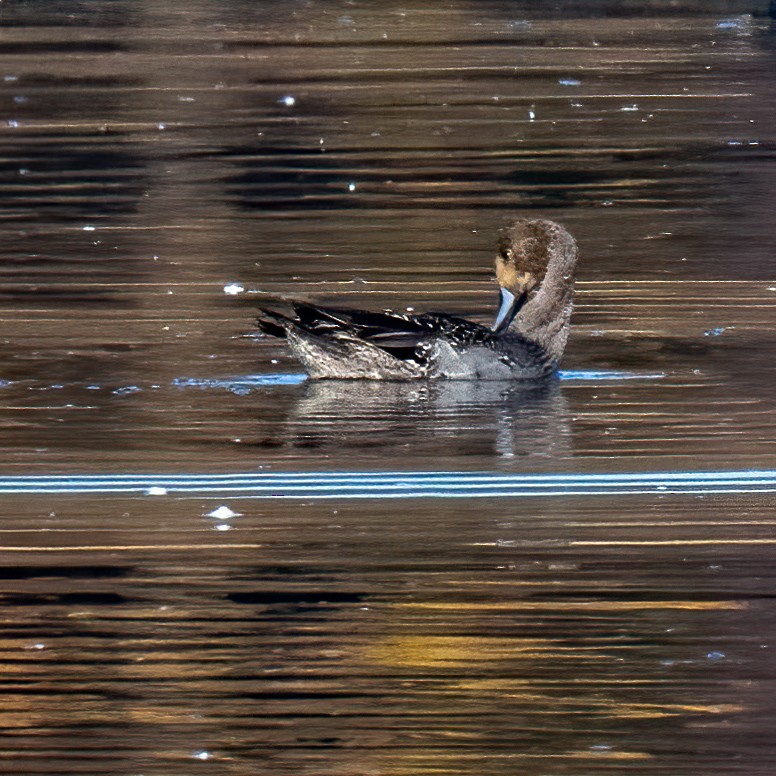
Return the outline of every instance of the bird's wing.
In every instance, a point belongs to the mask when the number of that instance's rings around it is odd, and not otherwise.
[[[376,347],[398,359],[424,364],[427,358],[427,349],[417,346],[433,337],[442,337],[454,348],[463,348],[478,344],[489,344],[493,338],[493,332],[488,328],[464,319],[442,313],[425,313],[417,316],[409,313],[377,312],[323,307],[307,303],[293,302],[294,318],[288,317],[269,309],[262,309],[257,322],[262,331],[273,336],[285,337],[289,328],[332,342],[354,340]]]
[[[427,339],[432,332],[427,323],[422,321],[420,317],[405,313],[364,311],[321,307],[316,305],[295,303],[294,308],[297,319],[294,324],[303,331],[325,338],[356,340],[378,348],[401,360],[411,360],[421,363],[424,359],[417,347],[422,340]]]
[[[474,345],[482,345],[491,346],[495,341],[495,334],[491,329],[475,322],[455,316],[444,313],[428,312],[417,317],[418,322],[428,330],[435,332],[437,336],[443,337],[453,348],[465,348]]]

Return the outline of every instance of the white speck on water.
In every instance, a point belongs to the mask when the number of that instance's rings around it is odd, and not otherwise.
[[[87,232],[95,231],[96,227],[92,225],[87,225],[82,228],[83,231],[89,231]]]
[[[223,289],[224,293],[228,295],[237,295],[242,293],[246,290],[243,286],[237,283],[231,283],[224,286]]]
[[[145,495],[154,496],[158,496],[167,495],[169,491],[165,488],[160,486],[151,486],[144,491]]]
[[[11,127],[12,128],[16,128],[19,126],[19,122],[16,120],[11,119],[7,121],[7,126]]]
[[[710,651],[706,656],[708,660],[715,662],[726,658],[726,654],[724,652],[716,651]]]
[[[225,524],[222,523],[214,526],[214,530],[221,531],[228,531],[232,529],[232,526]]]
[[[635,112],[639,110],[639,109],[638,105],[634,104],[628,106],[624,106],[620,108],[620,111],[625,112]]]
[[[241,513],[235,512],[225,505],[222,505],[205,515],[207,516],[223,520],[233,518],[241,515]]]
[[[28,646],[26,649],[33,650],[42,650],[46,648],[45,644],[40,642]]]
[[[730,146],[742,146],[744,141],[732,139],[734,140],[731,140],[727,141],[727,145]]]
[[[731,327],[715,327],[704,332],[704,336],[711,337],[716,337],[721,335]]]
[[[352,192],[356,191],[357,186],[355,182],[350,182],[348,185],[348,191]]]
[[[411,306],[409,306],[405,308],[407,312],[409,312],[411,313],[415,311],[415,308]]]
[[[12,75],[5,75],[3,79],[6,82],[13,82],[18,81],[18,76]]]
[[[17,95],[13,97],[13,99],[14,103],[19,104],[23,104],[29,101],[29,98],[23,95]]]
[[[573,78],[564,78],[559,80],[559,84],[563,86],[578,86],[582,83],[580,80]]]
[[[741,30],[746,29],[749,19],[745,17],[750,15],[746,15],[738,19],[729,19],[720,21],[716,24],[716,28],[721,30],[730,29],[736,29]]]
[[[179,96],[178,99],[181,102],[195,102],[195,98],[190,96]]]
[[[290,107],[294,106],[296,102],[296,98],[290,95],[286,95],[278,100],[279,103],[284,105]]]
[[[528,115],[531,122],[535,121],[536,115],[535,110],[532,108],[533,109],[529,109]]]
[[[124,386],[116,389],[112,391],[113,394],[119,396],[131,395],[143,391],[139,386],[129,385],[131,386]]]
[[[280,363],[279,360],[280,359],[271,359],[270,362],[274,365],[276,365]]]
[[[198,760],[205,761],[212,757],[211,753],[205,751],[201,751],[193,754],[193,758]]]
[[[28,175],[30,172],[30,170],[26,168],[19,168],[18,173],[19,175],[24,176]]]
[[[165,130],[166,128],[166,124],[162,122],[161,122],[157,124],[157,128],[160,130]]]

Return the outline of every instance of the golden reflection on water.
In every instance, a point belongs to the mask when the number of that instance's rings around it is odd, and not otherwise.
[[[557,657],[557,653],[551,649],[551,642],[539,640],[522,639],[514,637],[502,639],[483,637],[474,637],[428,636],[408,636],[384,642],[370,652],[369,656],[378,662],[408,667],[428,668],[433,667],[461,667],[467,664],[508,660],[534,659],[546,653],[548,657]]]
[[[406,603],[396,605],[409,608],[458,611],[472,610],[499,611],[526,610],[539,609],[543,610],[592,609],[623,611],[654,609],[679,609],[708,610],[743,609],[748,605],[744,602],[720,601],[709,602],[672,600],[668,601],[658,601],[640,600],[636,602],[619,601],[571,602],[544,602],[539,603],[526,601],[490,602],[481,604],[449,603]]]

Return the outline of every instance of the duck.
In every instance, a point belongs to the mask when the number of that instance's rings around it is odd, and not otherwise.
[[[291,312],[262,307],[255,322],[261,333],[286,340],[289,349],[312,379],[414,380],[537,380],[556,372],[567,344],[573,303],[574,276],[578,255],[577,242],[562,225],[546,219],[519,219],[501,232],[495,262],[495,277],[499,292],[499,305],[491,327],[445,313],[378,312],[322,306],[302,301],[287,302]]]

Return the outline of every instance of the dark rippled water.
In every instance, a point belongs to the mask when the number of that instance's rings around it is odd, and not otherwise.
[[[775,340],[776,42],[766,3],[292,2],[6,2],[0,5],[0,592],[0,771],[7,774],[185,776],[194,773],[335,776],[676,774],[770,776],[773,772],[776,520]],[[444,309],[488,321],[495,306],[491,266],[496,229],[520,214],[559,219],[577,236],[582,252],[574,326],[563,374],[546,385],[310,383],[278,342],[252,337],[252,309],[267,292],[380,308]]]

